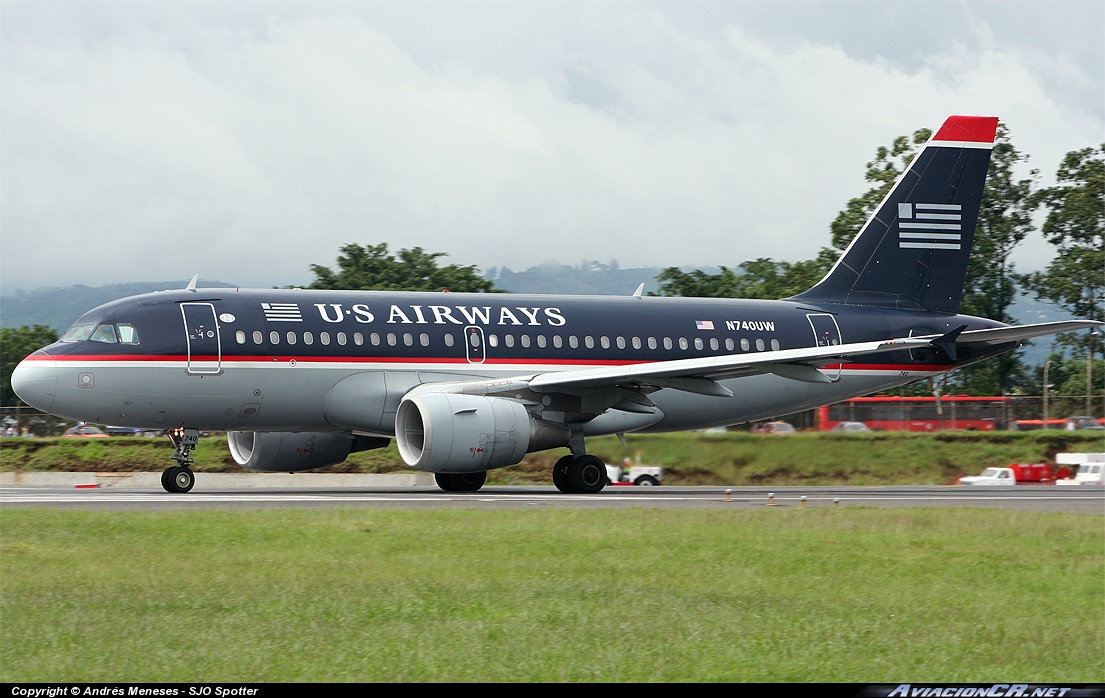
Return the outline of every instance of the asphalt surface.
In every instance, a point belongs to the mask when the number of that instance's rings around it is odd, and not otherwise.
[[[526,486],[488,486],[475,493],[446,493],[434,487],[219,489],[202,487],[198,481],[196,489],[186,494],[170,494],[158,488],[133,488],[111,487],[80,489],[70,486],[0,486],[0,507],[56,507],[107,510],[132,510],[299,507],[439,508],[448,507],[491,508],[571,507],[584,508],[662,507],[667,508],[795,508],[808,507],[932,507],[963,506],[1105,515],[1105,488],[1089,486],[1004,486],[959,487],[941,486],[894,487],[609,487],[595,495],[571,495],[560,493],[552,487]]]

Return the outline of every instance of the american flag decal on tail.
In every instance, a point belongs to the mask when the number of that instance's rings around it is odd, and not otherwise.
[[[949,250],[961,250],[961,230],[962,206],[957,204],[898,203],[899,248],[907,249],[911,248]]]
[[[267,321],[288,322],[302,322],[301,311],[296,303],[260,303],[263,310]]]

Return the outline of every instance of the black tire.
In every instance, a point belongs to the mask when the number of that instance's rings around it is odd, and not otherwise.
[[[185,467],[170,468],[173,472],[171,477],[172,481],[173,491],[179,493],[187,493],[192,489],[195,483],[195,475],[189,468]]]
[[[435,473],[435,480],[440,488],[447,492],[475,492],[482,488],[486,480],[486,471],[471,473]]]
[[[164,490],[171,493],[176,491],[173,489],[172,472],[175,468],[171,467],[164,470],[161,476],[161,484]]]
[[[659,486],[659,481],[654,477],[650,475],[641,475],[634,481],[634,485],[639,486]]]
[[[607,478],[605,463],[598,456],[586,455],[572,461],[567,471],[569,486],[574,493],[591,494],[600,492],[606,486]]]
[[[563,457],[557,461],[552,470],[552,476],[553,482],[557,489],[564,493],[571,493],[572,491],[568,479],[567,472],[570,465],[573,460],[572,456],[568,455]]]

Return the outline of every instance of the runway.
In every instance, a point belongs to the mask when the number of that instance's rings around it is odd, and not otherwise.
[[[155,488],[119,488],[78,489],[71,486],[7,486],[0,488],[0,507],[52,507],[115,510],[202,509],[296,507],[442,508],[447,507],[494,508],[570,507],[587,508],[625,508],[630,507],[776,509],[872,507],[908,507],[963,506],[1105,515],[1105,488],[1085,486],[952,487],[948,486],[886,487],[610,487],[595,495],[571,495],[560,493],[552,487],[526,486],[489,486],[475,493],[446,493],[434,487],[219,489],[203,489],[198,487],[188,494],[171,494]]]

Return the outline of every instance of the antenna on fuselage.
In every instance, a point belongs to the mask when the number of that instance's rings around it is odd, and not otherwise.
[[[187,285],[185,290],[188,290],[194,293],[197,292],[196,286],[198,281],[198,274],[195,274]]]
[[[645,287],[645,282],[641,282],[635,291],[632,295],[632,297],[637,298],[641,298],[643,291]]]

